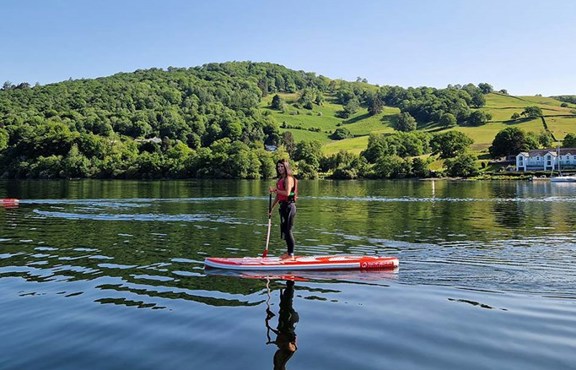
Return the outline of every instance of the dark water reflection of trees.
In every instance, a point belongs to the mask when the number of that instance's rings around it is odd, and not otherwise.
[[[92,181],[42,181],[0,182],[0,191],[7,196],[21,198],[20,208],[0,210],[1,239],[0,278],[15,277],[38,283],[49,283],[62,280],[93,286],[100,292],[97,302],[152,308],[163,308],[154,298],[197,301],[212,306],[257,305],[259,301],[246,298],[263,289],[262,282],[205,274],[202,260],[209,255],[236,256],[253,256],[262,253],[267,219],[266,181]],[[406,181],[302,181],[295,232],[298,253],[307,254],[358,253],[383,253],[402,252],[403,245],[424,243],[430,245],[459,241],[470,244],[495,239],[545,237],[550,234],[571,232],[576,211],[576,187],[560,187],[550,183],[506,182]],[[271,253],[279,253],[284,247],[273,228]]]

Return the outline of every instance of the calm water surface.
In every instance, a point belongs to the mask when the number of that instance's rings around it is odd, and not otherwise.
[[[18,208],[0,208],[0,369],[274,369],[273,358],[290,352],[279,351],[286,327],[297,335],[297,349],[285,366],[295,369],[576,369],[576,185],[536,182],[374,181],[301,181],[296,227],[297,253],[304,255],[347,253],[399,256],[400,268],[394,272],[308,272],[294,276],[294,288],[281,276],[263,277],[203,270],[205,256],[254,256],[262,253],[265,242],[268,181],[190,181],[156,182],[93,181],[59,182],[24,182],[0,182],[0,198],[15,197],[23,200]],[[274,218],[270,254],[280,255],[284,250]],[[293,299],[280,299],[293,291]]]

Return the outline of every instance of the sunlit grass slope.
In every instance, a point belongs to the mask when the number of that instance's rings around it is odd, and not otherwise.
[[[286,104],[283,112],[270,109],[273,94],[262,99],[261,108],[268,111],[281,127],[281,131],[291,131],[296,142],[316,140],[321,143],[324,153],[329,155],[344,150],[357,154],[366,149],[370,133],[394,133],[391,123],[393,116],[399,112],[398,108],[386,107],[382,113],[371,117],[365,108],[361,108],[357,113],[346,119],[338,117],[338,112],[344,108],[328,96],[322,106],[314,105],[312,110],[294,106],[298,98],[298,94],[279,94]],[[537,96],[511,96],[499,93],[486,94],[486,104],[481,110],[491,114],[493,119],[481,127],[458,127],[446,129],[433,124],[422,127],[423,130],[433,133],[443,132],[454,129],[464,133],[474,140],[472,150],[483,157],[487,155],[489,147],[498,133],[507,127],[517,127],[525,131],[539,133],[545,130],[544,123],[557,140],[562,140],[567,133],[576,133],[576,105],[572,104],[562,107],[562,102],[552,98]],[[537,106],[541,108],[544,118],[512,120],[513,113],[521,114],[527,106]],[[348,129],[352,137],[342,140],[332,140],[330,136],[339,127]]]

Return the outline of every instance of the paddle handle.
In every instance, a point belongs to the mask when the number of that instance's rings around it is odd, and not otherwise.
[[[268,225],[266,241],[265,249],[262,256],[267,257],[268,252],[269,244],[271,229],[271,221],[272,201],[272,195],[270,192],[269,196],[268,213]]]

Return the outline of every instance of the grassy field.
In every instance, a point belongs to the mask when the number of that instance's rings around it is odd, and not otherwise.
[[[357,154],[366,149],[369,133],[390,133],[394,132],[391,122],[392,117],[400,111],[396,108],[386,107],[382,113],[371,117],[365,108],[361,108],[357,113],[347,119],[338,118],[337,113],[344,108],[329,98],[322,106],[314,106],[312,110],[294,107],[298,98],[298,94],[280,94],[286,105],[283,112],[270,109],[272,95],[268,96],[261,101],[261,109],[268,110],[281,127],[282,131],[291,130],[296,141],[318,140],[322,145],[324,153],[328,155],[344,150]],[[537,106],[541,108],[548,128],[557,140],[562,140],[567,133],[576,133],[576,105],[570,104],[566,107],[561,107],[562,102],[552,98],[537,96],[511,96],[498,93],[486,94],[486,104],[481,110],[492,114],[492,120],[485,125],[477,127],[462,127],[450,128],[463,132],[475,141],[471,148],[480,158],[487,158],[488,149],[498,132],[507,127],[517,127],[525,131],[539,133],[543,132],[545,128],[541,118],[526,120],[511,120],[511,116],[515,113],[521,114],[526,106]],[[330,135],[339,127],[347,128],[354,137],[342,140],[331,140]],[[431,132],[442,132],[447,130],[432,124],[422,129]]]
[[[331,155],[339,152],[340,151],[346,151],[357,154],[366,149],[368,144],[368,140],[369,136],[362,136],[353,138],[341,140],[334,140],[322,146],[324,154]]]
[[[561,140],[569,133],[576,133],[576,117],[549,116],[545,118],[546,122],[549,129],[553,134],[557,140]]]

